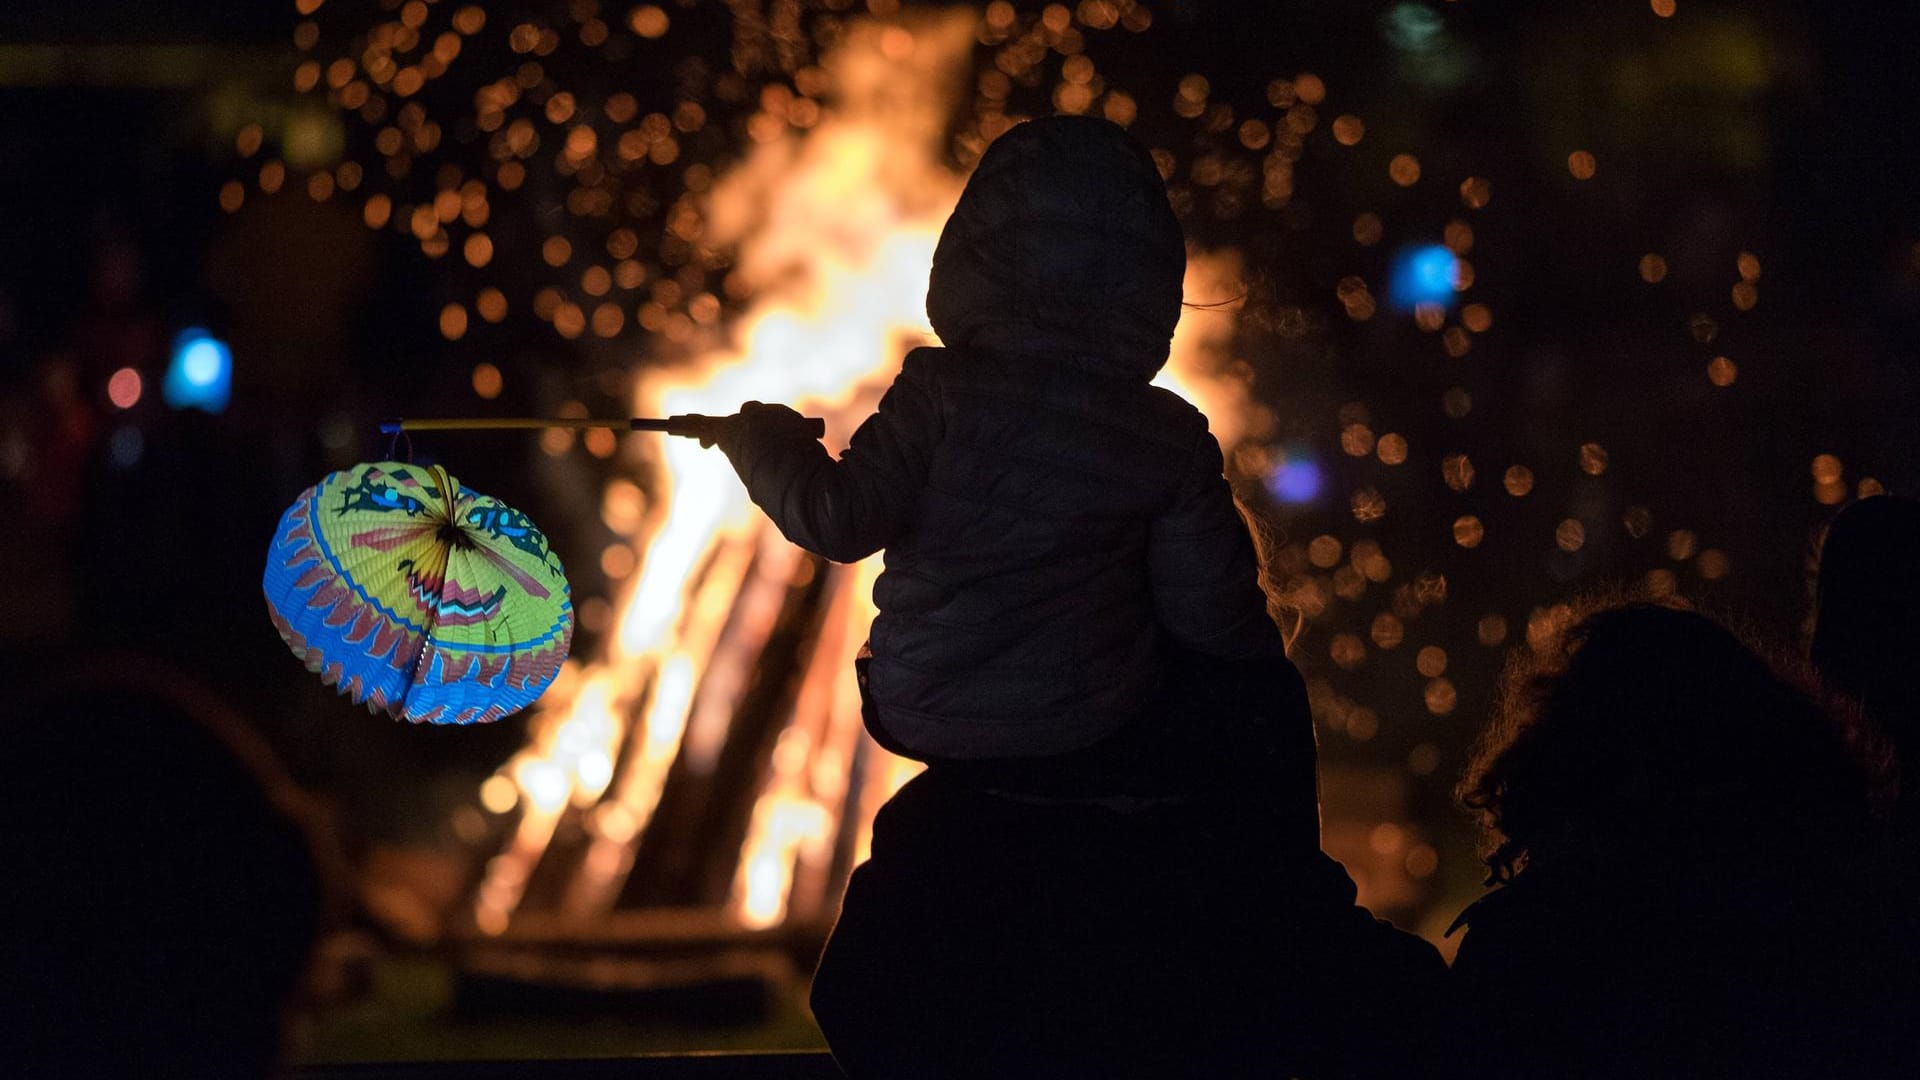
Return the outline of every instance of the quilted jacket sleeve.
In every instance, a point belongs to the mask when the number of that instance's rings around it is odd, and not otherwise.
[[[856,562],[893,542],[910,526],[942,428],[932,378],[911,355],[900,376],[881,399],[877,412],[862,424],[837,462],[819,442],[789,428],[749,426],[726,450],[752,499],[793,543],[836,562]]]
[[[1149,545],[1149,570],[1156,615],[1161,625],[1180,646],[1212,656],[1234,659],[1284,655],[1284,642],[1267,609],[1266,596],[1259,584],[1259,566],[1247,525],[1239,514],[1223,472],[1223,454],[1211,433],[1202,431],[1193,449],[1185,476],[1169,508],[1152,522]]]

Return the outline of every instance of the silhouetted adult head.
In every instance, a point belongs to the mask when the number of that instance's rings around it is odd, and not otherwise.
[[[1911,788],[1920,777],[1920,653],[1920,501],[1878,495],[1852,504],[1833,520],[1821,549],[1810,658],[1827,686],[1860,701],[1895,745]],[[1920,800],[1902,800],[1903,813],[1913,813]]]
[[[0,722],[6,777],[0,788],[7,918],[0,925],[5,1022],[14,1029],[0,1040],[0,1075],[258,1077],[270,1072],[281,1047],[283,1013],[305,969],[321,911],[321,882],[286,779],[240,720],[172,673],[125,658],[102,658],[90,671],[9,706]]]
[[[927,303],[929,320],[945,345],[1086,359],[1125,374],[1149,379],[1165,361],[1180,311],[1185,264],[1184,238],[1153,157],[1119,126],[1098,117],[1056,116],[1019,123],[989,145],[944,229],[934,259]]]
[[[1526,866],[1561,860],[1602,864],[1626,874],[1648,874],[1783,831],[1842,829],[1864,824],[1869,807],[1867,775],[1854,755],[1850,733],[1808,694],[1723,626],[1695,612],[1648,602],[1593,610],[1544,652],[1516,651],[1503,677],[1501,700],[1461,785],[1462,802],[1478,813],[1492,843],[1488,861],[1494,880],[1507,880]]]

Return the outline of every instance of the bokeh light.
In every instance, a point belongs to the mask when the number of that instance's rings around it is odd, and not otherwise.
[[[107,395],[110,402],[117,408],[123,410],[131,409],[140,401],[143,391],[143,380],[138,371],[130,367],[124,367],[115,371],[109,379],[107,386]]]
[[[1412,310],[1420,305],[1449,306],[1455,298],[1455,282],[1459,261],[1454,252],[1442,244],[1428,244],[1405,249],[1396,255],[1392,263],[1390,293],[1395,307],[1401,310]]]
[[[1302,450],[1297,449],[1290,453],[1285,453],[1268,478],[1267,486],[1273,497],[1282,502],[1296,505],[1310,503],[1318,498],[1324,486],[1324,478],[1319,464]]]
[[[183,331],[176,337],[168,370],[162,384],[162,394],[168,405],[178,409],[190,408],[213,413],[223,412],[228,405],[231,392],[232,356],[229,347],[202,328],[194,327]]]

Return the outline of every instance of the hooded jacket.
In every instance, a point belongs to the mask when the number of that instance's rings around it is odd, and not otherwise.
[[[1169,646],[1227,659],[1284,658],[1281,637],[1268,615],[1251,541],[1224,479],[1222,453],[1198,409],[1149,381],[1164,363],[1179,314],[1185,262],[1184,240],[1152,159],[1119,128],[1101,119],[1056,117],[1020,124],[992,144],[966,187],[937,247],[928,297],[928,316],[946,347],[917,349],[839,461],[794,425],[759,421],[749,409],[740,435],[722,443],[753,498],[792,542],[835,561],[851,562],[885,548],[885,569],[875,586],[867,691],[876,738],[917,758],[965,760],[1053,755],[1091,746],[1150,709]]]

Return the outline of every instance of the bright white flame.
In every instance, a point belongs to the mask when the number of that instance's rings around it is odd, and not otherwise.
[[[820,843],[828,838],[833,817],[825,808],[803,797],[769,793],[756,804],[753,822],[736,879],[736,914],[743,924],[754,929],[778,925],[785,917],[798,854],[803,845]]]
[[[566,803],[570,789],[565,770],[561,765],[550,759],[534,759],[524,762],[518,772],[517,779],[535,808],[542,811],[555,811]]]

